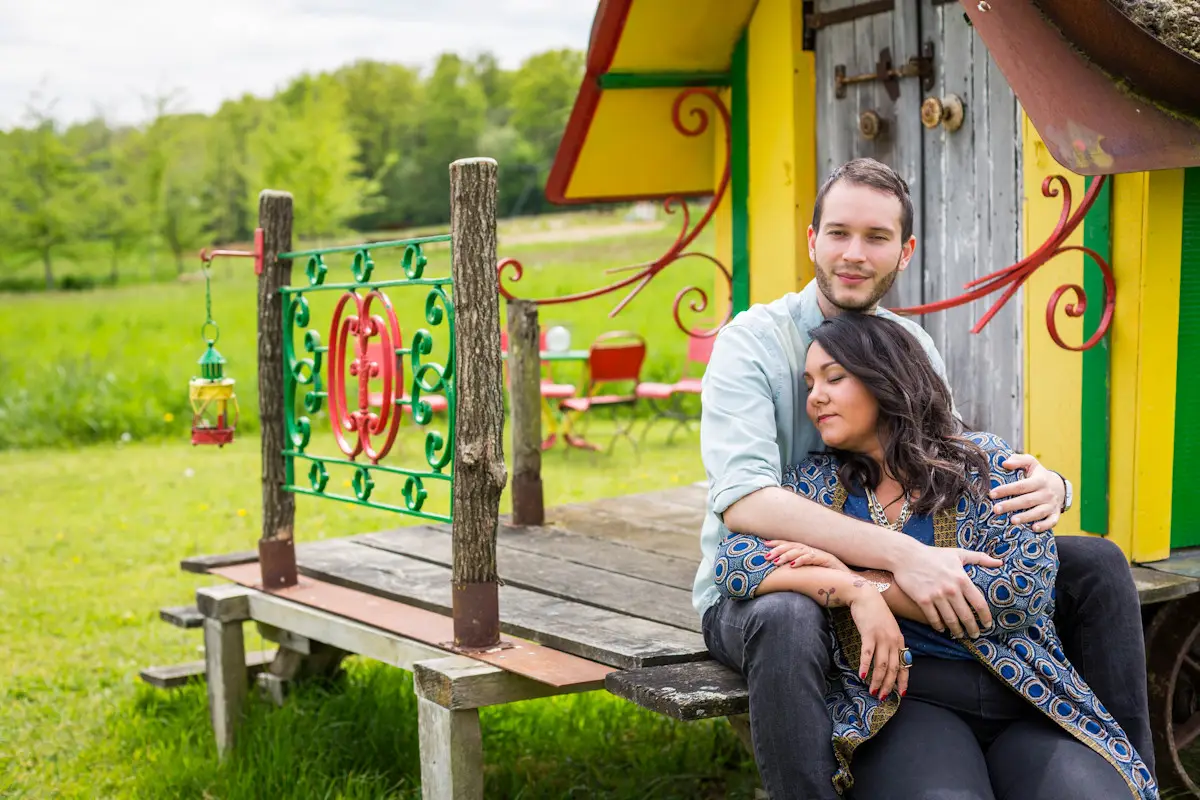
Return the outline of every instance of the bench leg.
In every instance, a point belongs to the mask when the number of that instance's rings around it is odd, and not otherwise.
[[[240,586],[222,585],[197,590],[197,604],[203,619],[208,698],[212,723],[219,756],[225,756],[233,745],[236,728],[241,718],[248,689],[248,673],[244,646],[243,621],[249,617],[247,590]]]
[[[450,710],[424,697],[418,696],[419,738],[423,800],[481,800],[483,796],[483,751],[478,709]]]
[[[246,664],[242,621],[225,622],[215,619],[205,619],[204,624],[204,633],[208,696],[211,718],[219,755],[223,757],[232,747],[236,728],[242,714],[247,693],[248,675]]]
[[[333,678],[339,672],[342,662],[348,653],[341,649],[259,622],[257,626],[262,637],[279,645],[276,655],[266,671],[257,676],[256,681],[259,688],[266,697],[277,706],[282,706],[291,686],[307,680]]]

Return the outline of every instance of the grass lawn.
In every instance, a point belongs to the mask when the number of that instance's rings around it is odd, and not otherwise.
[[[200,633],[176,629],[157,620],[157,608],[189,601],[196,587],[214,580],[178,571],[181,556],[251,548],[258,536],[259,442],[249,435],[222,451],[189,447],[181,434],[169,441],[95,446],[83,449],[0,452],[0,504],[5,510],[0,566],[0,699],[0,796],[19,798],[71,797],[220,798],[419,798],[415,703],[409,673],[353,658],[344,681],[329,687],[308,687],[278,710],[256,700],[235,757],[218,765],[208,723],[203,685],[167,692],[145,688],[135,677],[139,667],[201,658]],[[673,722],[602,693],[526,702],[483,712],[488,798],[746,798],[752,796],[754,768],[727,724]],[[670,487],[703,478],[694,434],[668,446],[653,436],[638,459],[620,445],[610,457],[551,451],[543,459],[548,504],[558,504]],[[303,541],[392,527],[404,521],[385,513],[299,497],[297,535]],[[247,647],[263,646],[249,627]],[[603,441],[603,425],[591,429]]]
[[[188,415],[187,384],[204,349],[199,332],[205,317],[204,282],[191,280],[73,292],[0,295],[0,425],[0,450],[116,441],[127,433],[135,440],[184,434]],[[605,275],[606,268],[649,261],[666,252],[678,232],[676,224],[618,235],[600,225],[598,239],[577,238],[598,232],[587,227],[557,230],[557,241],[528,240],[554,230],[532,228],[537,220],[528,220],[524,228],[500,240],[500,255],[519,258],[526,268],[523,280],[512,288],[517,297],[554,297],[607,285],[628,274]],[[670,313],[677,291],[695,283],[712,292],[715,270],[703,259],[689,259],[667,267],[615,320],[607,316],[625,291],[575,304],[544,307],[539,320],[546,327],[563,323],[572,331],[572,346],[584,348],[601,332],[632,329],[648,339],[644,380],[677,380],[688,342]],[[213,271],[213,314],[220,326],[219,349],[228,361],[227,374],[236,379],[244,431],[257,429],[255,362],[256,284],[249,260],[220,262]],[[429,327],[424,317],[424,288],[389,289],[407,342],[419,327]],[[313,323],[326,342],[334,292],[312,293]],[[402,250],[377,251],[375,278],[397,277]],[[430,245],[426,277],[449,274],[449,247]],[[352,253],[328,257],[329,281],[348,279]],[[293,266],[293,284],[304,282],[303,262]],[[712,314],[688,315],[683,319],[697,327]],[[432,331],[442,347],[447,339],[444,324]],[[711,231],[698,240],[697,249],[711,248]]]

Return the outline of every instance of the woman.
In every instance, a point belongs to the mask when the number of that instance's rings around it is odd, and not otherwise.
[[[829,450],[785,470],[784,486],[834,509],[905,533],[931,545],[984,551],[1002,561],[1002,567],[967,566],[964,571],[988,600],[993,622],[976,638],[954,638],[930,628],[921,609],[882,573],[851,570],[829,554],[800,545],[732,533],[721,545],[716,564],[717,585],[728,598],[743,599],[767,592],[796,591],[829,608],[834,638],[833,666],[826,702],[833,719],[833,746],[839,767],[832,780],[838,791],[859,798],[970,798],[1083,800],[1159,797],[1152,775],[1115,721],[1066,659],[1051,620],[1057,559],[1052,532],[1038,533],[993,511],[987,491],[1020,478],[1000,466],[1013,452],[1002,440],[988,433],[963,433],[953,414],[948,389],[933,370],[919,343],[898,324],[874,315],[843,314],[812,330],[804,377],[808,389],[807,412]]]

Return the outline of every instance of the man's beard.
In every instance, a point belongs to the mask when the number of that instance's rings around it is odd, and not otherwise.
[[[869,311],[875,307],[890,289],[899,274],[900,259],[898,258],[896,267],[876,283],[872,292],[866,300],[848,303],[840,302],[835,296],[833,283],[834,279],[833,270],[824,268],[818,264],[814,264],[814,270],[819,289],[826,299],[834,306],[842,311],[857,312]]]

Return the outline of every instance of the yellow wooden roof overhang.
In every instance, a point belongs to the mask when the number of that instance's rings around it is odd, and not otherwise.
[[[564,204],[662,198],[674,195],[695,195],[713,192],[719,175],[714,161],[717,150],[715,137],[725,135],[710,109],[709,127],[699,136],[684,136],[674,125],[672,109],[682,89],[689,86],[727,87],[733,50],[750,20],[757,0],[601,0],[593,22],[585,75],[549,176],[545,193],[552,202]]]

